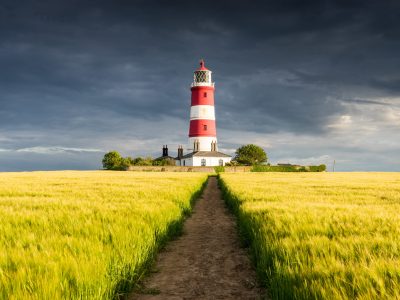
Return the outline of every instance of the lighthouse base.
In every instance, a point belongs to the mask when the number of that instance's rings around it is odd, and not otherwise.
[[[200,151],[196,152],[193,152],[183,156],[180,158],[176,158],[176,165],[181,166],[224,166],[232,160],[231,156],[225,154],[217,151]]]

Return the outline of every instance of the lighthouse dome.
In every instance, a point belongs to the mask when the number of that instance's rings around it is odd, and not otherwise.
[[[205,67],[205,63],[203,59],[201,59],[199,63],[200,63],[200,67],[195,71],[208,71],[210,70]]]

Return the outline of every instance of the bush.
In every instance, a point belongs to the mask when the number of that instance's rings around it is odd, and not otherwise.
[[[326,170],[326,166],[325,165],[313,166],[280,166],[260,165],[256,165],[252,167],[251,172],[322,172]]]
[[[153,159],[150,157],[144,157],[146,158],[140,157],[138,157],[133,160],[133,165],[142,166],[149,166],[153,165]]]
[[[134,164],[134,160],[130,157],[129,156],[127,157],[122,159],[121,168],[119,169],[125,169],[125,170],[130,166]]]
[[[155,166],[175,166],[176,164],[175,160],[170,158],[163,158],[159,159],[153,160],[152,165]]]
[[[251,172],[304,172],[306,171],[304,167],[290,166],[280,166],[262,165],[257,165],[252,167]]]
[[[225,166],[229,167],[232,166],[238,166],[239,165],[237,161],[233,160],[231,160],[231,161],[226,163]]]
[[[271,170],[271,166],[265,165],[256,165],[252,167],[250,171],[253,172],[270,172]]]
[[[224,172],[225,172],[225,170],[224,166],[218,166],[214,167],[215,172],[218,174]]]
[[[318,166],[310,166],[310,171],[313,172],[322,172],[326,171],[326,165],[324,164],[322,164]]]

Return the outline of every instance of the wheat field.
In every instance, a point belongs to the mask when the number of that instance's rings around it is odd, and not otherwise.
[[[237,216],[243,240],[250,245],[252,254],[259,274],[273,299],[400,299],[400,173],[253,173],[249,174],[220,174],[220,182],[227,202]]]
[[[197,197],[207,179],[207,174],[195,173],[149,173],[90,171],[58,171],[50,172],[0,173],[0,299],[113,299],[130,290],[142,276],[157,251],[169,238],[179,232],[184,216],[190,212],[193,199]]]

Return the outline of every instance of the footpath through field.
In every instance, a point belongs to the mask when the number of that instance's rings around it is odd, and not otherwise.
[[[210,178],[202,196],[195,205],[192,216],[185,222],[183,235],[178,239],[169,243],[166,248],[159,256],[156,265],[156,271],[144,283],[142,294],[133,293],[129,299],[263,299],[264,290],[257,285],[255,272],[252,268],[245,250],[241,248],[236,229],[235,220],[225,206],[215,176]]]

